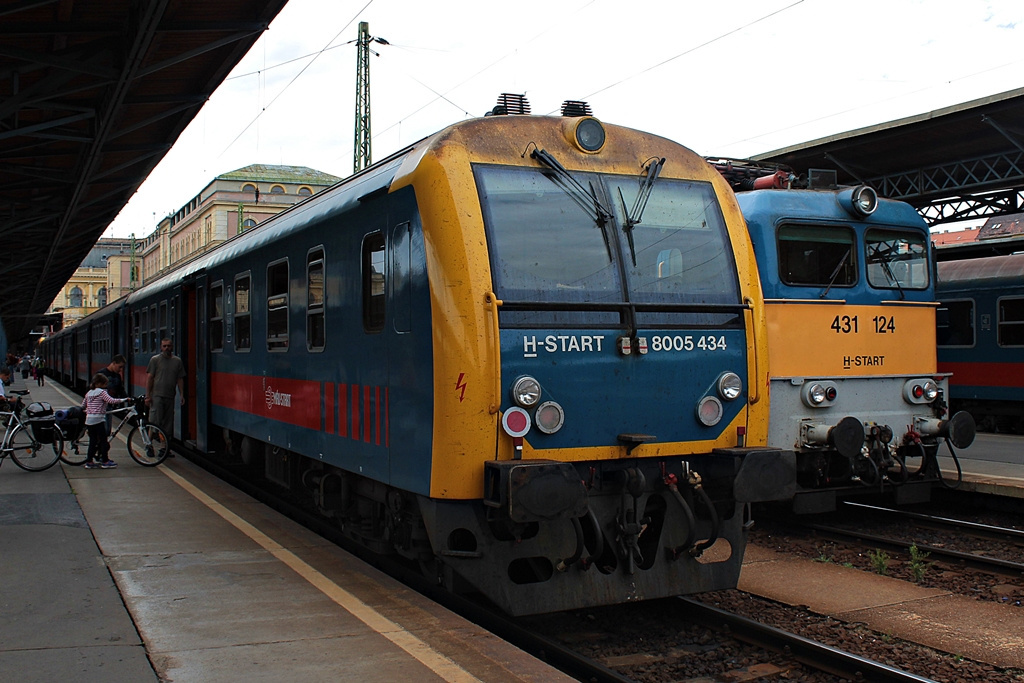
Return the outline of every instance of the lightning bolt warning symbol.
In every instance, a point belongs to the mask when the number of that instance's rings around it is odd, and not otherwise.
[[[465,373],[460,373],[456,385],[456,390],[461,390],[460,393],[459,400],[461,403],[464,399],[465,391],[468,384],[464,381]]]

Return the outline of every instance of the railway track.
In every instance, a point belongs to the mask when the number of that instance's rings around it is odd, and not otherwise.
[[[965,552],[938,545],[917,542],[902,534],[899,538],[831,524],[811,523],[800,520],[788,521],[815,532],[820,536],[837,541],[852,541],[888,551],[905,553],[910,545],[915,545],[919,551],[926,553],[934,560],[940,560],[982,571],[1016,577],[1024,574],[1024,563],[998,558],[975,552]],[[911,520],[924,527],[945,533],[953,532],[1000,543],[1024,544],[1024,533],[1019,530],[896,510],[846,502],[844,506],[861,514],[865,513],[897,519]]]
[[[968,521],[918,513],[845,501],[843,507],[863,513],[885,517],[891,517],[910,520],[920,527],[941,531],[952,530],[964,533],[974,537],[1016,544],[1024,547],[1024,530],[977,523]]]
[[[680,598],[689,617],[711,628],[726,629],[737,639],[765,649],[784,654],[815,670],[831,674],[847,680],[887,683],[919,683],[931,680],[782,630],[771,627],[741,616],[689,598]]]

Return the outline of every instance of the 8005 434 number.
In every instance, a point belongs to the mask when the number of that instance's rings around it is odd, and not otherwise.
[[[652,336],[650,348],[655,352],[673,352],[692,351],[696,349],[710,351],[725,350],[727,346],[725,336],[703,335],[699,336],[687,335],[664,336]]]

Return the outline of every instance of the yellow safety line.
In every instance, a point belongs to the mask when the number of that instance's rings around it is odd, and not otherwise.
[[[443,679],[456,683],[482,682],[450,659],[381,614],[335,583],[252,525],[229,510],[182,477],[166,467],[159,467],[160,471],[206,506],[285,564],[345,610],[404,650]]]

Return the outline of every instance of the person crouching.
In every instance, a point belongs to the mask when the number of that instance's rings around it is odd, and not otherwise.
[[[118,465],[108,457],[109,449],[105,417],[109,403],[119,405],[125,402],[121,399],[112,397],[105,389],[108,383],[107,377],[102,374],[96,374],[92,379],[89,390],[83,400],[82,407],[86,414],[85,423],[89,439],[87,458],[84,467],[90,469],[100,468],[107,469],[113,468]]]

